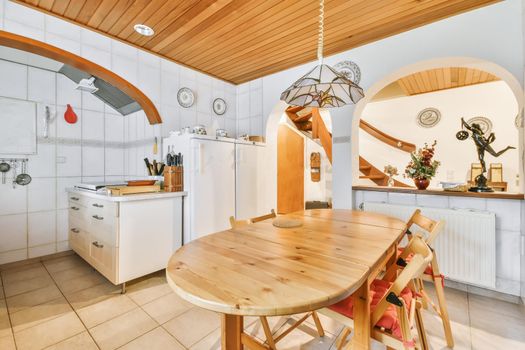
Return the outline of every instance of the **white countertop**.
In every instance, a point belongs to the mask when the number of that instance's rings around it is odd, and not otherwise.
[[[132,194],[121,196],[113,196],[103,193],[98,193],[80,189],[76,188],[68,188],[66,191],[69,193],[77,193],[84,196],[97,199],[115,202],[124,202],[145,200],[162,199],[180,197],[186,196],[188,192],[158,192],[150,193]]]

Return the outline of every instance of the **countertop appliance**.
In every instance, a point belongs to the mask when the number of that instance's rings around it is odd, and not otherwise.
[[[75,185],[74,187],[84,190],[93,191],[98,191],[104,189],[108,186],[125,186],[127,182],[91,182],[89,183],[80,183]]]

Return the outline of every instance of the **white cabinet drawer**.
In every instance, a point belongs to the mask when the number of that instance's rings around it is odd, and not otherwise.
[[[117,248],[114,247],[101,240],[97,239],[94,235],[90,235],[90,241],[89,248],[90,254],[90,259],[94,267],[108,279],[115,283],[116,277],[116,268]]]
[[[74,219],[75,218],[70,218],[69,225],[69,231],[68,235],[70,244],[73,249],[82,256],[89,256],[89,234],[85,230],[81,228],[79,221]]]
[[[93,214],[88,217],[88,227],[87,229],[91,235],[92,235],[97,239],[102,240],[114,247],[118,247],[118,222],[117,218],[109,216],[103,216],[100,214]]]
[[[97,215],[107,217],[111,216],[114,217],[118,217],[118,203],[91,198],[84,198],[85,204],[89,211],[93,215]]]
[[[87,219],[88,215],[87,208],[75,202],[71,203],[70,201],[69,208],[69,217],[72,218],[79,220],[84,221]]]
[[[85,202],[87,197],[81,195],[76,193],[69,193],[68,195],[68,199],[70,204],[76,203],[76,204],[85,206],[86,205]]]

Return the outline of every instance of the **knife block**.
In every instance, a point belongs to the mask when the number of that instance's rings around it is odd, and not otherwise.
[[[179,192],[184,190],[183,181],[183,166],[165,166],[164,171],[164,192]]]

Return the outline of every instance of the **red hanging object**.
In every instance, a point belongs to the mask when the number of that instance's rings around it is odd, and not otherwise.
[[[64,118],[66,122],[70,124],[74,124],[77,122],[78,118],[71,105],[69,104],[67,104],[67,108],[64,114]]]

